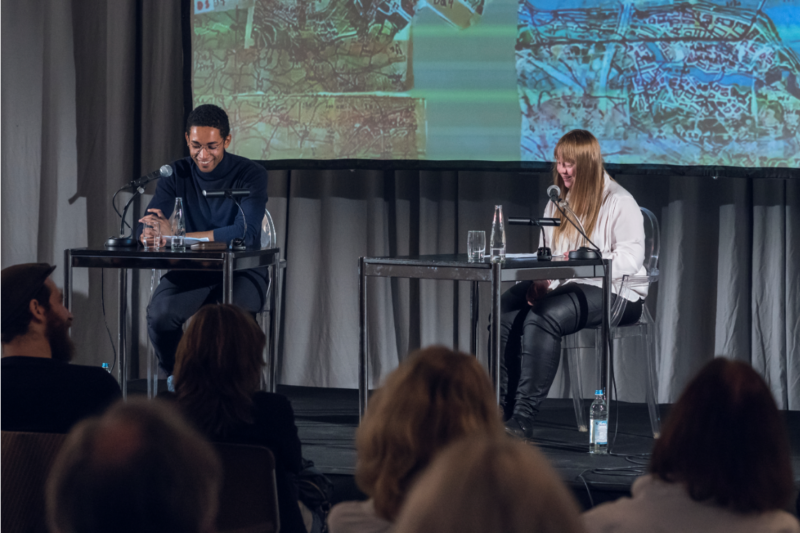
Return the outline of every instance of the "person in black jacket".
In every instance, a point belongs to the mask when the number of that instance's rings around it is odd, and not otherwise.
[[[63,294],[50,277],[55,267],[45,263],[31,263],[11,266],[2,270],[2,376],[0,387],[2,391],[2,430],[54,433],[67,433],[75,423],[84,418],[101,413],[121,396],[121,390],[115,379],[102,368],[69,364],[75,351],[68,332],[74,317],[63,303]]]
[[[250,314],[234,305],[226,304],[211,304],[201,308],[191,321],[177,349],[174,378],[175,392],[160,395],[175,400],[186,417],[211,440],[217,442],[265,446],[270,449],[275,457],[281,531],[287,533],[306,533],[298,503],[298,493],[294,480],[302,468],[301,446],[291,404],[283,395],[258,391],[263,363],[262,354],[266,338]]]

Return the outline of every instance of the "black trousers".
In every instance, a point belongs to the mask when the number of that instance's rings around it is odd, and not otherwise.
[[[168,374],[172,374],[175,362],[175,354],[183,333],[183,324],[205,304],[222,302],[222,278],[219,272],[170,271],[162,277],[147,309],[147,322],[148,332],[161,368]],[[269,281],[266,267],[241,271],[233,273],[233,303],[254,314],[262,310]]]
[[[526,295],[532,281],[517,283],[501,296],[501,361],[500,396],[507,416],[515,415],[534,419],[538,412],[542,401],[547,395],[554,379],[560,360],[562,337],[576,332],[587,327],[594,327],[602,324],[602,289],[593,285],[570,283],[560,286],[530,306],[527,302]],[[643,301],[627,303],[620,325],[635,323],[641,315]]]

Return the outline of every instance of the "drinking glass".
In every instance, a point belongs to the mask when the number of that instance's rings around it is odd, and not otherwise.
[[[157,250],[161,248],[161,242],[162,238],[160,230],[160,224],[157,222],[150,224],[145,221],[143,233],[148,231],[149,236],[143,239],[144,248],[148,250]]]
[[[467,246],[468,256],[468,262],[482,262],[485,254],[486,236],[484,231],[468,231],[468,238]]]

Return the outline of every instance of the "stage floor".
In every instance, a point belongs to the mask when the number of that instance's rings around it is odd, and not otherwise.
[[[621,402],[612,402],[609,441],[613,443],[610,455],[600,456],[588,454],[588,433],[578,433],[571,399],[547,399],[538,418],[533,441],[548,458],[585,509],[630,494],[630,487],[635,478],[643,474],[654,442],[651,434],[646,405]],[[335,487],[334,502],[366,498],[356,487],[353,477],[356,462],[355,433],[358,423],[358,407],[357,390],[287,386],[279,385],[278,392],[288,397],[293,405],[304,457],[310,459],[333,480]],[[795,485],[800,488],[800,411],[784,411],[791,444]],[[128,391],[133,394],[145,394],[145,380],[131,380]],[[662,422],[669,409],[669,405],[661,405]],[[584,400],[587,413],[590,400]],[[165,382],[161,382],[158,389],[165,389]]]
[[[644,473],[653,442],[646,405],[616,402],[611,407],[612,418],[609,430],[609,443],[613,442],[610,455],[600,456],[588,454],[588,433],[578,433],[571,399],[548,399],[544,403],[536,425],[534,441],[558,471],[584,508],[627,495],[634,479]],[[337,486],[337,499],[353,499],[360,495],[352,480],[356,463],[355,434],[358,423],[358,403],[356,390],[279,386],[278,391],[290,398],[293,406],[305,457],[311,459],[325,473],[331,475]],[[800,412],[785,413],[792,447],[792,461],[796,484],[800,487]],[[662,421],[669,410],[669,406],[661,406]],[[590,400],[586,400],[587,412]]]

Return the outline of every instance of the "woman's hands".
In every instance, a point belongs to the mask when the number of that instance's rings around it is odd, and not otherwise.
[[[536,301],[544,297],[548,290],[550,284],[550,280],[534,280],[528,290],[526,295],[526,299],[529,305],[533,306]]]

